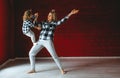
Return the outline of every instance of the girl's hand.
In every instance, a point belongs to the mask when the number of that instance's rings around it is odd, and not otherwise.
[[[36,13],[34,14],[35,18],[34,21],[37,21],[38,15],[39,17],[38,13]]]
[[[36,17],[40,16],[38,14],[38,12],[33,15]]]

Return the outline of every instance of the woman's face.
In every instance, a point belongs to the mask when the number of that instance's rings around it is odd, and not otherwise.
[[[52,13],[49,13],[48,15],[48,19],[47,19],[50,23],[52,21],[53,17]]]

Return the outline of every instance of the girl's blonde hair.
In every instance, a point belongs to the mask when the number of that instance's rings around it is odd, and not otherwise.
[[[30,20],[30,17],[32,13],[32,10],[26,10],[24,13],[23,17],[23,21],[28,20]]]
[[[57,21],[57,18],[56,13],[54,9],[53,9],[49,12],[52,14],[53,18],[52,20],[55,21]]]

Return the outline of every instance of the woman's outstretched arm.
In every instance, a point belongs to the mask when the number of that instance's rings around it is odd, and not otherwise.
[[[76,14],[80,11],[79,10],[73,9],[69,14],[57,22],[56,25],[59,25],[65,21],[71,16],[74,14]]]

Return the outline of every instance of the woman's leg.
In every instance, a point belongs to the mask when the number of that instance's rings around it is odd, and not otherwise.
[[[31,49],[29,53],[29,57],[31,66],[31,70],[27,73],[35,73],[35,57],[36,55],[43,47],[41,42],[38,42],[38,43],[34,45]]]
[[[51,55],[57,65],[61,71],[62,74],[66,74],[65,73],[60,62],[56,53],[54,47],[52,40],[46,40],[46,43],[45,41],[44,45],[47,49]]]

